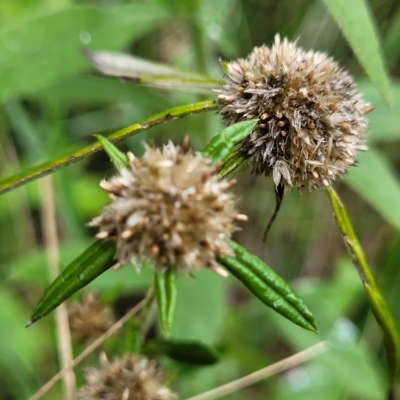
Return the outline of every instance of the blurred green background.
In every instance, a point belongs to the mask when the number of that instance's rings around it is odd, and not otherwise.
[[[168,108],[200,100],[198,96],[135,86],[96,75],[80,52],[85,49],[122,51],[221,78],[220,60],[246,56],[256,44],[270,45],[276,32],[295,40],[304,48],[328,52],[355,76],[361,92],[376,107],[369,117],[368,143],[371,150],[359,157],[360,162],[336,188],[344,201],[380,286],[399,325],[400,249],[400,85],[396,79],[400,71],[400,1],[373,0],[369,2],[382,43],[382,51],[392,78],[393,104],[389,109],[361,68],[334,21],[321,1],[299,0],[130,0],[0,0],[0,179],[93,142],[92,133],[106,134]],[[265,246],[260,239],[274,205],[273,182],[244,172],[236,173],[240,211],[248,215],[249,220],[236,235],[236,240],[260,257],[293,285],[316,317],[320,331],[319,335],[304,331],[270,311],[231,278],[223,279],[207,271],[197,273],[195,278],[180,278],[178,305],[172,337],[201,340],[225,348],[223,361],[215,366],[181,370],[164,360],[159,360],[172,372],[171,387],[183,398],[205,391],[279,360],[322,340],[329,339],[334,345],[333,350],[302,366],[229,396],[233,400],[250,399],[384,399],[384,361],[380,331],[370,312],[358,276],[348,258],[324,192],[291,192],[287,196]],[[24,326],[36,301],[49,281],[47,263],[43,242],[41,182],[36,181],[0,197],[0,400],[26,399],[58,371],[54,317],[50,316],[26,330]],[[98,187],[99,180],[110,176],[114,170],[102,152],[55,173],[54,178],[62,267],[75,258],[91,241],[92,232],[85,225],[108,199]],[[169,140],[179,143],[185,134],[190,134],[193,147],[199,151],[220,128],[220,118],[214,113],[202,113],[153,128],[123,142],[120,148],[142,155],[144,142],[162,144]],[[113,306],[117,315],[134,303],[150,284],[151,275],[145,271],[139,275],[129,266],[117,272],[109,271],[89,286]],[[131,348],[124,331],[120,338],[112,338],[103,346],[111,357]],[[82,383],[82,367],[98,364],[96,353],[75,369],[78,383]],[[61,399],[60,384],[43,399]],[[74,345],[75,356],[83,348]]]

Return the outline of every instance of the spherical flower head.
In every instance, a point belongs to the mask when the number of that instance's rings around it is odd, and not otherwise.
[[[272,176],[275,185],[306,187],[311,189],[329,185],[342,176],[355,161],[358,151],[367,149],[363,133],[368,125],[364,115],[373,108],[365,102],[357,91],[352,77],[324,53],[304,50],[286,39],[282,41],[277,34],[274,45],[270,48],[265,46],[256,47],[246,59],[239,59],[228,63],[223,88],[218,90],[219,112],[227,126],[246,119],[258,119],[258,123],[252,133],[239,144],[238,155],[245,158],[252,166],[254,173]]]
[[[108,362],[104,354],[101,358],[102,369],[89,368],[85,373],[86,385],[81,388],[79,392],[80,399],[85,400],[176,400],[177,396],[164,386],[164,375],[156,366],[155,361],[140,357],[127,353],[120,359],[115,359],[112,363]]]
[[[82,296],[78,302],[73,302],[68,305],[68,310],[70,326],[72,335],[75,340],[82,343],[87,343],[96,339],[113,325],[115,321],[114,315],[112,309],[106,304],[99,300],[94,293],[87,293]]]
[[[118,259],[121,264],[132,263],[138,267],[148,261],[159,269],[172,268],[181,271],[190,271],[194,267],[207,267],[217,270],[214,257],[218,254],[231,254],[229,240],[235,228],[235,219],[241,219],[235,209],[235,197],[229,190],[234,182],[225,180],[218,180],[216,174],[218,167],[202,156],[194,153],[185,146],[175,146],[171,142],[160,149],[147,147],[141,162],[131,154],[129,167],[122,169],[118,175],[102,183],[101,187],[108,192],[112,202],[104,208],[103,213],[92,221],[90,225],[99,227],[101,231],[97,236],[101,238],[109,238],[116,241]]]

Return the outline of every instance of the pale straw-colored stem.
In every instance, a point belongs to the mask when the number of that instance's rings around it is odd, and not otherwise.
[[[70,371],[82,361],[104,342],[108,338],[114,334],[134,315],[139,311],[146,305],[147,299],[144,299],[139,303],[131,309],[112,326],[104,333],[100,336],[83,351],[68,365],[38,390],[29,400],[37,400],[51,389],[64,375]]]
[[[209,391],[187,399],[185,400],[212,400],[217,399],[238,391],[254,384],[273,375],[284,371],[299,365],[327,351],[329,347],[326,341],[322,341],[315,345],[273,364],[248,375]]]
[[[40,181],[41,206],[42,206],[41,218],[44,236],[44,241],[47,255],[49,276],[52,282],[59,274],[59,248],[56,218],[56,211],[54,193],[53,177],[49,176]],[[62,369],[65,369],[71,362],[73,358],[70,327],[69,328],[68,311],[65,303],[59,306],[55,312],[55,316],[57,335],[58,352]],[[76,385],[75,376],[73,370],[69,370],[63,377],[64,400],[75,400],[76,396]]]

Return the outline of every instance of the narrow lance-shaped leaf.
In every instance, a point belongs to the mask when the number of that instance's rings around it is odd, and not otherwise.
[[[220,161],[224,163],[224,160],[231,155],[234,151],[236,145],[250,134],[254,128],[258,121],[254,119],[247,121],[239,122],[224,129],[214,136],[208,144],[202,151],[203,155],[210,158],[215,162]]]
[[[359,273],[367,295],[371,309],[383,333],[384,342],[385,346],[388,371],[388,379],[389,391],[392,390],[399,365],[400,351],[399,334],[397,328],[390,311],[384,299],[377,286],[373,275],[370,269],[361,246],[358,240],[344,206],[333,188],[329,188],[327,191],[334,215],[345,244]]]
[[[0,182],[0,194],[7,192],[15,188],[37,179],[69,165],[77,162],[102,149],[102,145],[98,142],[91,145],[80,149],[69,154],[20,173]],[[169,109],[148,118],[118,131],[108,136],[107,139],[113,143],[116,143],[151,127],[174,120],[181,117],[206,111],[215,109],[218,107],[213,100],[209,100],[200,102],[177,107]]]
[[[216,363],[221,359],[221,355],[217,349],[207,344],[198,341],[190,340],[163,339],[159,338],[160,339],[153,340],[147,343],[144,349],[144,352],[150,355],[159,354],[164,354],[174,360],[182,363],[200,365],[211,365]]]
[[[61,273],[50,285],[46,290],[44,294],[34,309],[30,320],[27,325],[28,326],[47,315],[63,302],[80,289],[86,286],[93,280],[115,264],[115,243],[110,241],[101,240],[97,240],[77,258],[64,269]]]
[[[124,167],[128,166],[128,158],[126,154],[122,152],[111,142],[106,138],[101,135],[94,135],[99,141],[102,145],[104,149],[109,157],[115,168],[118,170]]]
[[[340,27],[362,66],[387,103],[391,104],[391,97],[389,79],[385,67],[373,18],[364,0],[323,0],[328,9]]]
[[[160,326],[165,336],[169,336],[171,331],[174,313],[175,311],[177,295],[176,280],[176,272],[171,268],[166,271],[161,271],[163,272],[156,271],[155,276],[155,282],[154,286],[155,288]]]
[[[317,328],[315,320],[312,314],[304,303],[294,291],[280,276],[257,257],[246,250],[235,242],[231,242],[231,247],[235,255],[234,257],[224,256],[218,256],[217,261],[226,268],[238,279],[259,299],[265,304],[294,323],[310,331],[317,332]]]
[[[106,76],[117,78],[139,84],[165,89],[170,89],[193,93],[204,94],[210,94],[211,90],[219,87],[224,83],[222,81],[198,74],[181,70],[164,64],[157,63],[134,56],[120,53],[114,53],[102,51],[94,52],[87,51],[85,54],[94,67]]]

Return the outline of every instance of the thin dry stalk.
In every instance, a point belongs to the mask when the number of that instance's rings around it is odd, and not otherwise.
[[[44,239],[48,262],[48,269],[51,282],[59,275],[59,247],[57,231],[56,215],[53,179],[51,175],[40,181],[41,203],[42,209],[41,218],[44,235]],[[55,317],[57,333],[57,342],[59,355],[62,369],[65,369],[71,362],[73,358],[71,335],[69,324],[67,307],[64,302],[55,310]],[[63,377],[64,397],[65,400],[75,400],[76,386],[75,376],[73,370],[69,370]]]
[[[185,400],[214,400],[235,392],[252,385],[268,377],[294,367],[307,361],[328,350],[328,345],[326,341],[322,341],[315,345],[262,369],[224,385]]]
[[[83,351],[69,364],[58,373],[50,380],[37,391],[29,400],[37,400],[51,389],[64,375],[70,371],[82,361],[104,342],[108,338],[118,331],[128,320],[145,306],[147,299],[144,299],[139,303],[131,309],[119,320],[103,334],[100,336]]]

